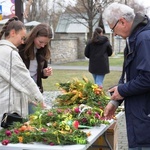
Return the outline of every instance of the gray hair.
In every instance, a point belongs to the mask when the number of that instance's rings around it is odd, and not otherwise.
[[[104,10],[103,15],[104,20],[105,20],[110,24],[114,24],[122,17],[124,18],[129,22],[133,21],[135,16],[134,10],[130,7],[124,4],[120,4],[120,3],[115,2],[111,4]]]

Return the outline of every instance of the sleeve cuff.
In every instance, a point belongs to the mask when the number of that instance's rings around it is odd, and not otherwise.
[[[111,100],[110,103],[111,103],[117,108],[119,106],[119,102],[115,100]]]

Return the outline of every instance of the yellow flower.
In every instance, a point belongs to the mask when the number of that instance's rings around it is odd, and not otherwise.
[[[65,128],[65,130],[69,131],[70,130],[70,126],[68,125],[66,125]]]
[[[18,137],[19,143],[23,143],[23,137],[20,136]]]
[[[88,78],[84,76],[83,79],[86,83],[88,82]]]
[[[98,85],[97,84],[93,84],[92,87],[93,88],[98,88]]]
[[[30,118],[30,120],[36,120],[38,117],[35,115],[31,115]]]
[[[79,98],[82,98],[83,95],[80,91],[78,94]]]
[[[72,115],[71,113],[68,117],[69,121],[70,120],[72,119]]]
[[[60,84],[58,83],[56,83],[56,86],[60,86]]]
[[[24,134],[29,135],[30,135],[30,132],[27,132]]]
[[[86,134],[88,137],[91,136],[91,132],[87,132]]]

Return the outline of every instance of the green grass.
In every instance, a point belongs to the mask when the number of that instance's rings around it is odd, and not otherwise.
[[[123,62],[123,57],[118,58],[110,57],[109,60],[110,66],[122,66]]]
[[[109,60],[110,66],[122,66],[123,62],[123,58],[121,55],[119,58],[115,57],[110,57]],[[82,60],[73,62],[64,63],[63,65],[68,66],[88,66],[88,60],[84,59],[86,60]],[[61,65],[63,64],[58,64]]]
[[[53,70],[53,75],[47,78],[48,79],[43,79],[43,83],[44,91],[55,91],[59,90],[56,85],[56,83],[60,83],[60,82],[62,83],[70,81],[74,78],[82,79],[83,76],[86,76],[89,80],[93,82],[93,78],[91,74],[87,71],[75,70]],[[109,88],[110,87],[117,84],[120,77],[121,73],[120,71],[111,71],[110,73],[105,76],[104,85],[103,85],[105,90],[108,90]]]
[[[62,83],[70,81],[72,81],[73,78],[77,78],[82,79],[83,76],[86,76],[90,81],[94,82],[93,79],[92,75],[87,71],[79,70],[57,70],[53,69],[53,75],[47,78],[48,79],[43,79],[43,83],[44,91],[55,91],[59,90],[56,85],[56,83]],[[104,84],[103,86],[105,90],[108,90],[109,88],[110,87],[117,84],[120,77],[121,73],[120,71],[111,71],[110,73],[105,76]],[[123,61],[123,57],[121,56],[117,57],[111,57],[109,58],[110,66],[122,66]],[[88,66],[88,60],[78,60],[78,61],[66,63],[65,64],[61,64],[59,65],[70,66]]]

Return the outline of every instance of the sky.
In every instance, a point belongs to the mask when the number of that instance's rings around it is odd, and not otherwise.
[[[150,18],[150,0],[135,0],[138,4],[144,6],[145,7],[147,11],[147,14]]]
[[[149,6],[150,6],[150,0],[137,0],[135,1],[139,2],[140,5]]]
[[[61,4],[65,7],[69,5],[69,4],[73,6],[76,4],[76,0],[49,0],[49,4],[52,8],[53,6],[52,2],[55,1],[56,3],[55,4],[55,11],[62,9],[60,8],[61,7],[56,4],[57,2],[61,2]]]

